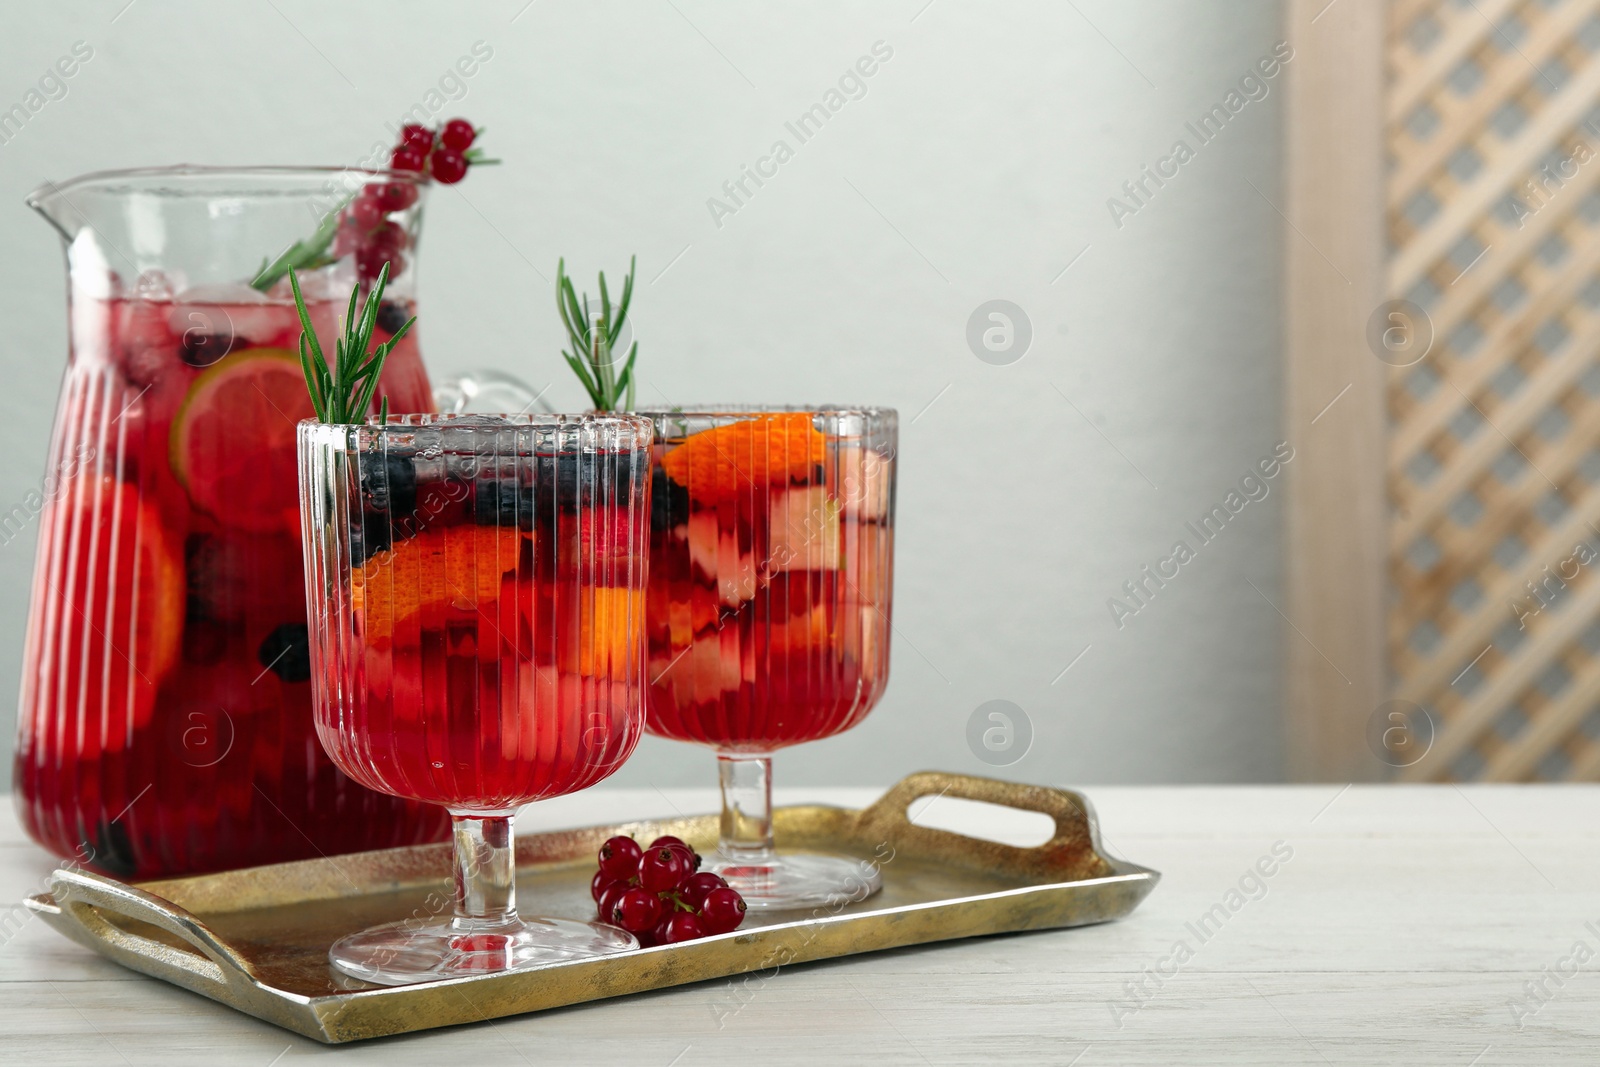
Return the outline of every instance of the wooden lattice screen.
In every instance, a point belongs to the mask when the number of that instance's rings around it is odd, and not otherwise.
[[[1433,348],[1420,363],[1391,371],[1388,388],[1389,567],[1392,585],[1388,633],[1393,695],[1427,710],[1435,729],[1432,752],[1400,773],[1402,778],[1462,780],[1600,779],[1600,410],[1600,3],[1581,0],[1394,0],[1389,7],[1386,96],[1388,295],[1424,308],[1433,327]]]

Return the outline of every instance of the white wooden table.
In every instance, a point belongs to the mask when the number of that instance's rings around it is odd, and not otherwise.
[[[1165,880],[1130,919],[1093,928],[982,939],[789,968],[761,987],[742,1011],[717,1023],[726,983],[716,982],[469,1027],[331,1049],[174,988],[122,970],[30,920],[0,945],[0,1064],[217,1064],[266,1067],[313,1059],[385,1065],[613,1063],[637,1067],[811,1063],[1286,1064],[1596,1064],[1600,1050],[1600,787],[1297,787],[1089,788],[1112,851],[1163,871]],[[530,811],[523,830],[712,809],[711,791],[593,791]],[[8,804],[0,818],[0,900],[14,901],[41,886],[52,862],[20,833]],[[877,789],[820,789],[778,797],[862,805]]]

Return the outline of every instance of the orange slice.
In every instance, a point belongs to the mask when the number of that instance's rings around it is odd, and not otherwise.
[[[425,609],[452,605],[493,618],[500,595],[503,576],[517,568],[525,535],[518,529],[495,526],[464,525],[425,531],[415,537],[399,541],[393,548],[376,552],[352,574],[352,608],[362,620],[367,641],[391,639],[396,625]]]
[[[695,502],[712,503],[750,493],[764,493],[770,485],[812,477],[816,466],[824,461],[826,437],[814,428],[809,412],[769,414],[695,433],[664,454],[660,465],[670,478],[687,488]]]
[[[642,588],[599,586],[587,591],[592,597],[590,608],[582,617],[577,668],[580,674],[623,680],[643,669],[637,658],[643,640],[644,614],[644,596]]]
[[[185,583],[182,559],[154,501],[142,499],[138,488],[107,475],[87,476],[64,485],[59,497],[48,505],[40,536],[74,554],[39,592],[50,601],[65,656],[55,703],[66,722],[76,723],[83,714],[82,755],[93,756],[105,746],[122,746],[127,732],[151,721],[158,688],[175,663],[180,651],[185,610]]]
[[[195,504],[227,525],[253,532],[299,529],[296,447],[296,423],[314,414],[298,357],[284,348],[253,348],[231,354],[195,379],[172,425],[170,443],[171,467]]]

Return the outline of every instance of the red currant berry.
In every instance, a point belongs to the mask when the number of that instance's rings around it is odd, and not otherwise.
[[[401,145],[393,150],[391,157],[391,168],[398,171],[423,172],[426,168],[426,153],[410,145]]]
[[[371,282],[377,279],[386,263],[389,265],[389,278],[392,280],[400,276],[404,269],[405,263],[399,252],[386,247],[367,244],[359,248],[356,253],[357,276],[363,281]]]
[[[638,875],[642,886],[652,892],[667,892],[677,887],[690,873],[690,865],[678,849],[670,846],[662,848],[653,848],[644,854],[640,861]]]
[[[662,929],[660,941],[669,944],[684,942],[705,936],[706,930],[699,918],[689,912],[678,912],[669,918]]]
[[[403,126],[401,132],[400,145],[412,147],[425,155],[432,148],[434,139],[434,132],[427,127],[414,124]]]
[[[654,840],[651,844],[651,849],[662,848],[673,848],[680,852],[687,863],[690,872],[697,871],[701,864],[701,857],[681,839],[674,836],[666,835]]]
[[[748,909],[742,897],[732,888],[723,887],[712,890],[704,899],[700,912],[700,921],[707,933],[718,934],[732,931],[740,925]]]
[[[460,181],[465,175],[468,168],[468,161],[459,152],[441,149],[434,152],[431,158],[431,170],[434,178],[444,184],[452,184]]]
[[[353,200],[348,210],[348,217],[352,225],[363,233],[369,231],[382,219],[384,212],[376,197],[364,192]]]
[[[614,836],[606,841],[599,850],[599,865],[601,870],[613,879],[624,880],[632,877],[637,873],[642,850],[633,838],[625,836]]]
[[[476,132],[471,123],[466,120],[457,118],[447,122],[440,133],[439,140],[442,147],[457,152],[465,152],[475,140]]]
[[[637,887],[628,889],[615,899],[611,921],[629,931],[636,933],[648,931],[660,921],[662,913],[662,905],[658,895]]]
[[[698,910],[709,893],[716,889],[725,888],[728,884],[719,876],[710,872],[699,872],[689,876],[681,886],[679,892],[685,903]]]
[[[602,869],[597,871],[591,882],[591,897],[598,903],[605,890],[609,888],[616,881]]]
[[[617,902],[623,894],[629,891],[630,887],[624,882],[612,882],[602,893],[597,902],[597,915],[601,922],[614,923],[613,915]]]
[[[391,221],[382,221],[367,236],[364,243],[369,247],[378,248],[391,253],[397,253],[409,246],[409,238],[404,228]]]
[[[403,210],[410,207],[417,201],[419,194],[415,185],[407,181],[368,184],[363,191],[372,197],[377,203],[382,213],[386,214]]]

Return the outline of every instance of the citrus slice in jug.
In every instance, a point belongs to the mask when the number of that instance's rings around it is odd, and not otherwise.
[[[170,451],[172,468],[195,505],[228,526],[252,532],[298,529],[298,480],[296,454],[296,423],[314,414],[298,357],[284,348],[255,348],[233,353],[195,378],[172,425]]]
[[[43,534],[52,543],[79,547],[58,572],[46,572],[40,595],[52,603],[58,638],[65,645],[64,667],[53,680],[61,689],[55,705],[67,710],[83,731],[80,753],[95,756],[105,747],[121,747],[131,730],[147,724],[153,711],[158,687],[177,660],[184,621],[185,591],[182,560],[154,502],[141,498],[138,488],[107,475],[88,474],[65,483],[45,512]]]

